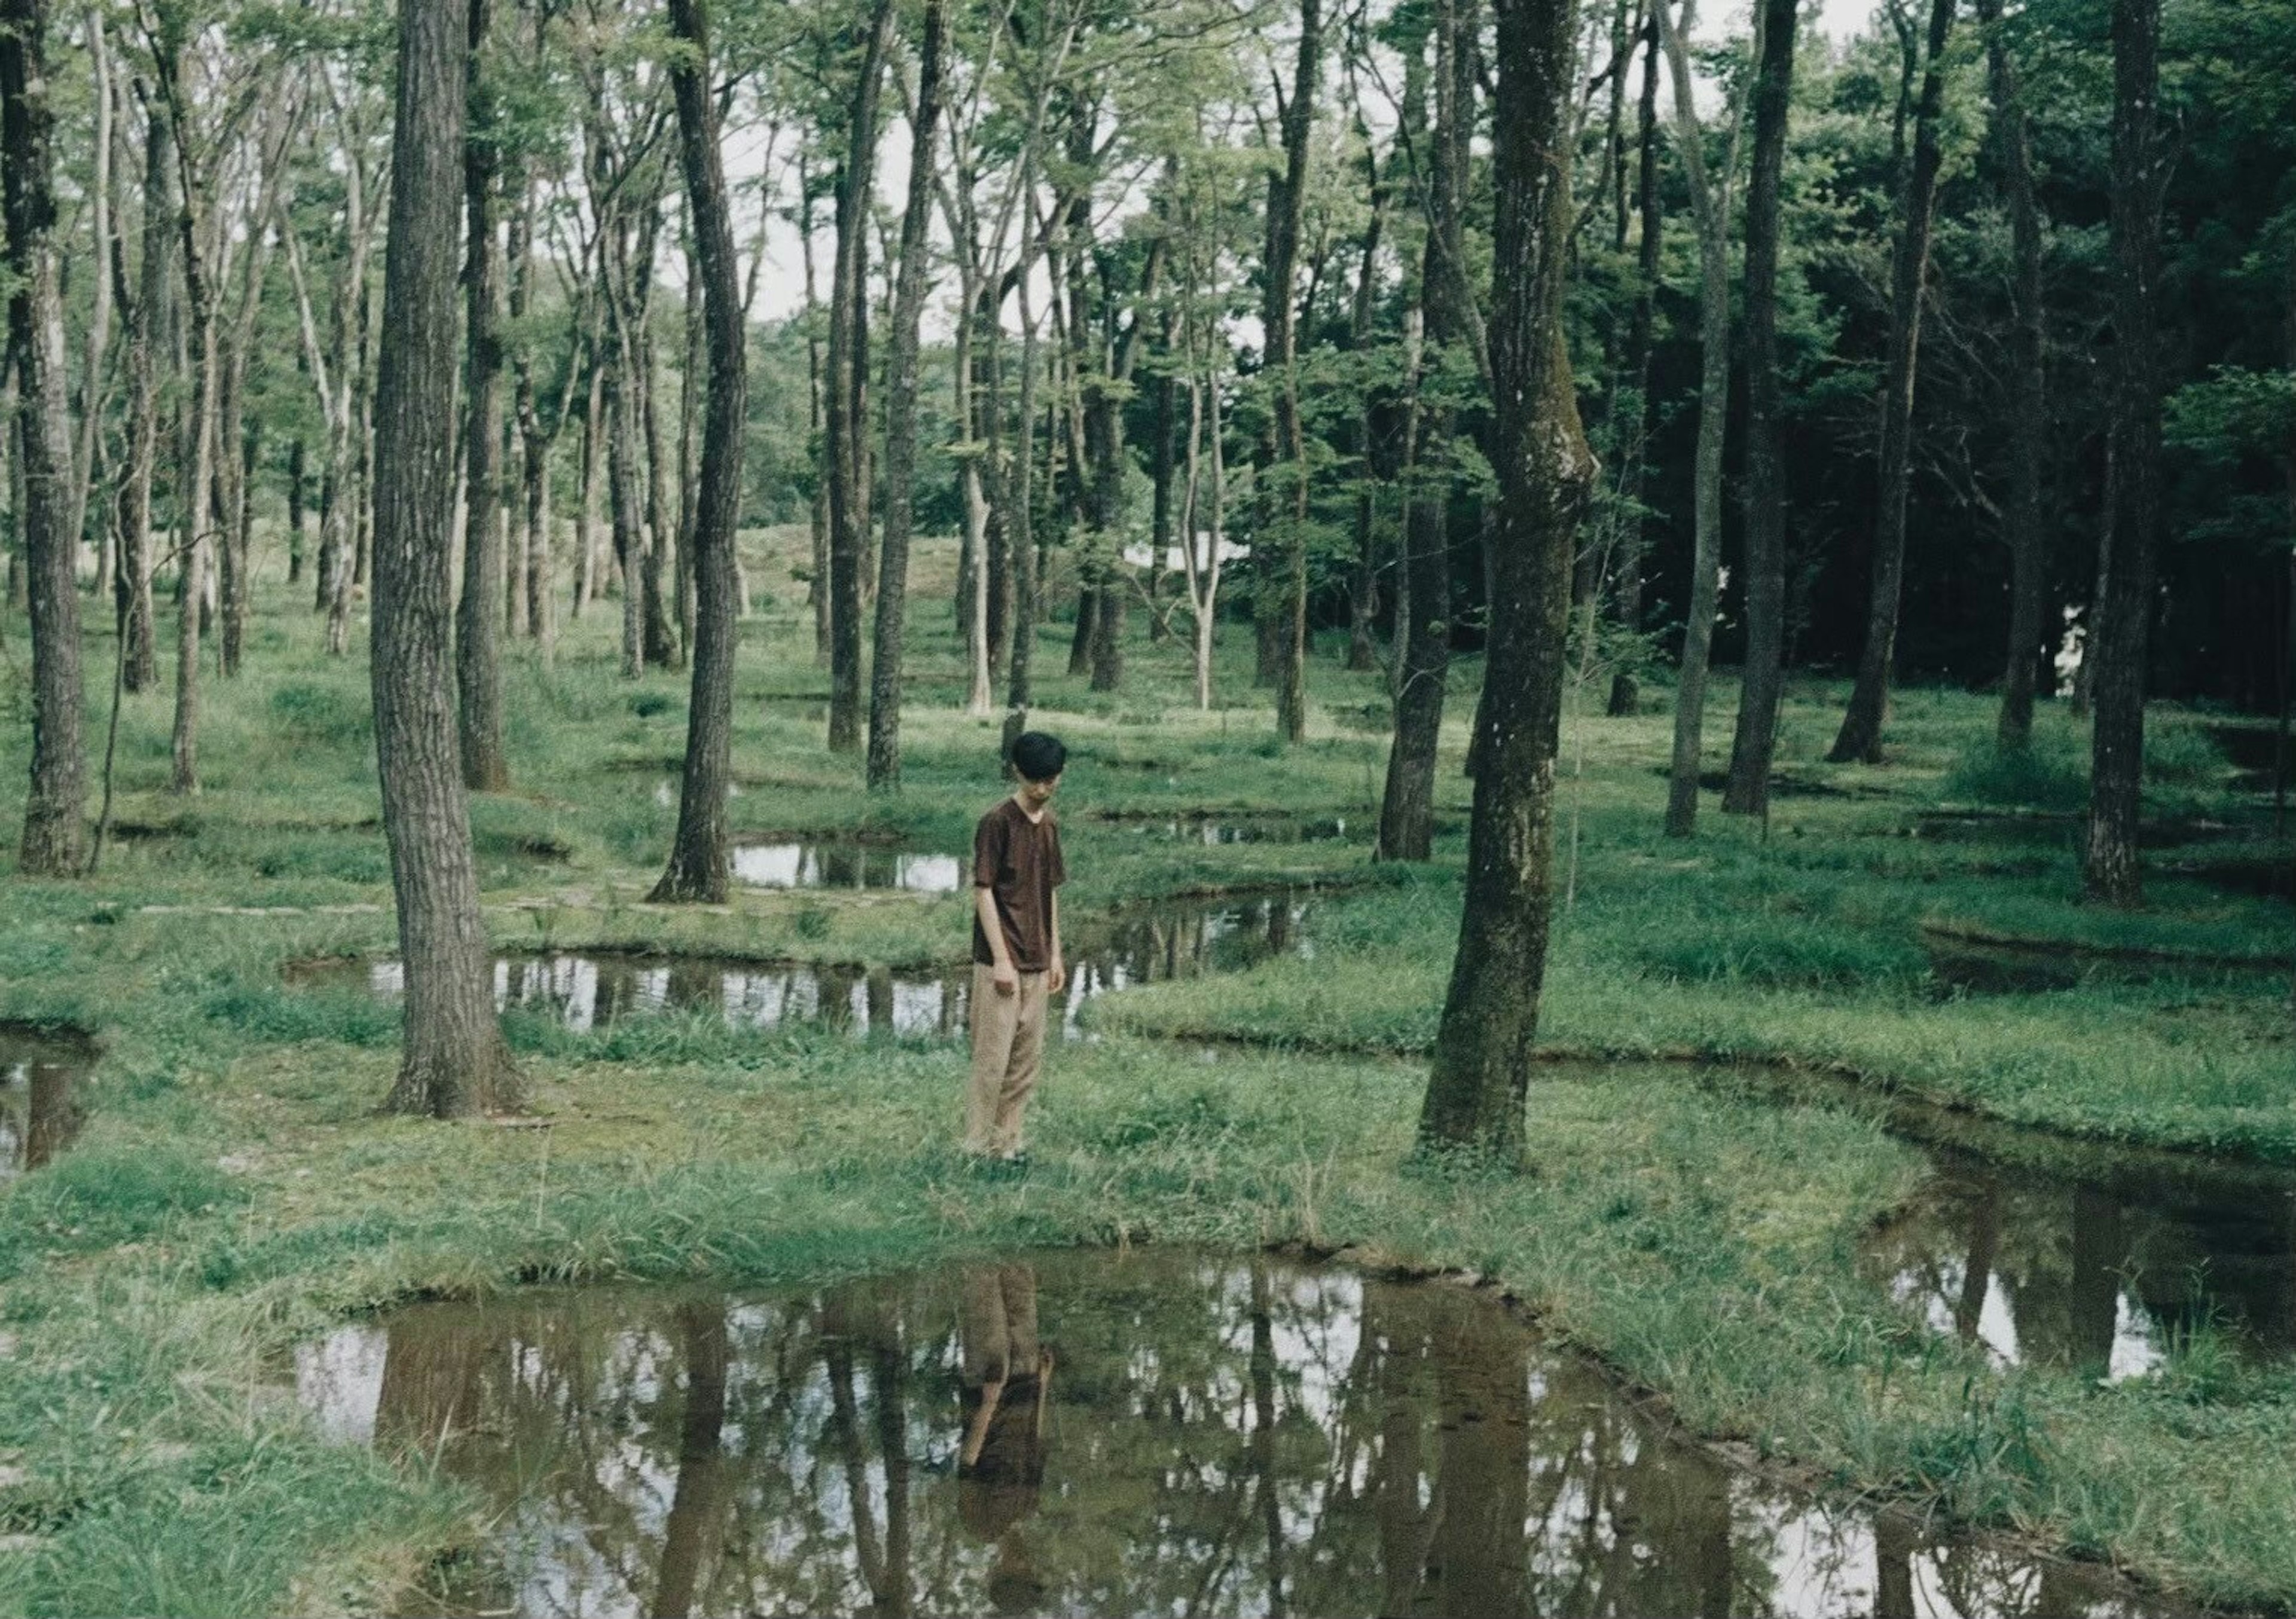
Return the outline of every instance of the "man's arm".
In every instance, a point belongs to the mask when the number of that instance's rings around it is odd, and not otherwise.
[[[1065,986],[1066,977],[1060,918],[1060,904],[1057,887],[1052,892],[1049,921],[1049,972],[1047,989],[1057,995]]]
[[[991,953],[993,981],[998,994],[1009,996],[1018,992],[1018,975],[1013,963],[992,888],[976,884],[974,890],[976,912]]]

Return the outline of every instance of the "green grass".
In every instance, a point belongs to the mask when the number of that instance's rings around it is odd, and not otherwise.
[[[289,963],[394,950],[361,658],[327,659],[307,613],[269,593],[247,673],[208,687],[200,798],[168,796],[166,695],[131,701],[121,729],[119,836],[89,882],[8,882],[0,1016],[87,1030],[103,1043],[85,1135],[56,1165],[0,1189],[0,1614],[387,1611],[408,1582],[482,1533],[471,1501],[421,1467],[324,1445],[283,1392],[291,1344],[348,1312],[543,1280],[813,1279],[1030,1245],[1168,1240],[1237,1247],[1287,1241],[1489,1272],[1692,1426],[1842,1484],[2026,1533],[2222,1603],[2296,1605],[2296,1384],[2195,1338],[2160,1377],[2101,1389],[2039,1368],[2003,1375],[1922,1332],[1856,1265],[1857,1240],[1908,1193],[1918,1161],[1855,1111],[1701,1084],[1685,1069],[1556,1062],[1532,1088],[1529,1173],[1494,1176],[1410,1160],[1423,1051],[1449,971],[1467,786],[1456,765],[1477,666],[1463,662],[1439,785],[1445,830],[1431,866],[1373,865],[1363,841],[1202,846],[1111,818],[1213,810],[1366,814],[1384,762],[1378,680],[1318,661],[1309,740],[1279,748],[1240,633],[1222,650],[1220,708],[1193,709],[1182,646],[1135,644],[1125,692],[1097,697],[1065,675],[1065,625],[1043,634],[1040,722],[1067,736],[1070,928],[1143,897],[1230,887],[1315,886],[1314,958],[1125,992],[1090,1009],[1103,1041],[1056,1052],[1027,1181],[982,1185],[951,1149],[964,1059],[952,1046],[662,1016],[581,1035],[530,1015],[507,1020],[545,1127],[440,1126],[375,1116],[396,1061],[396,1010],[361,993],[291,985]],[[1707,810],[1691,843],[1659,835],[1669,718],[1574,719],[1566,736],[1565,876],[1541,1026],[1555,1056],[1780,1061],[2070,1134],[2296,1162],[2296,1054],[2286,1003],[2287,910],[2167,871],[2195,850],[2152,850],[2151,909],[2127,916],[2081,905],[2068,822],[2033,817],[1923,831],[1924,811],[2063,807],[2079,739],[2053,711],[2027,764],[1993,758],[1988,705],[1954,692],[1903,693],[1882,767],[1824,764],[1841,691],[1808,683],[1782,713],[1782,793],[1767,830]],[[506,681],[513,789],[472,809],[488,929],[503,949],[594,948],[920,966],[962,957],[964,895],[748,892],[723,908],[643,905],[668,846],[685,705],[682,676],[617,679],[610,609],[569,627],[554,671],[514,646]],[[823,691],[796,593],[744,623],[732,814],[743,832],[867,831],[955,853],[996,794],[996,720],[968,720],[946,601],[948,547],[928,541],[919,568],[904,794],[871,800],[796,697]],[[1931,978],[1928,944],[1947,934],[2165,958],[2047,995],[1951,999]],[[2151,814],[2257,821],[2189,716],[2162,712],[2151,761]],[[752,579],[777,590],[789,536],[750,537]],[[0,732],[0,774],[20,780],[29,740],[20,719]],[[108,691],[109,642],[91,630],[89,689]]]

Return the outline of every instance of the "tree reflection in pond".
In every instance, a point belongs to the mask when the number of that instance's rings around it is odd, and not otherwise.
[[[464,1579],[433,1596],[442,1608],[554,1615],[1068,1613],[1185,1615],[2104,1615],[2152,1611],[1985,1545],[1932,1546],[1905,1525],[1823,1511],[1673,1441],[1586,1363],[1547,1346],[1484,1295],[1260,1258],[1152,1253],[1058,1255],[767,1296],[616,1291],[530,1295],[488,1306],[421,1305],[310,1347],[299,1361],[305,1400],[348,1435],[408,1450],[476,1486],[496,1508],[496,1531]]]

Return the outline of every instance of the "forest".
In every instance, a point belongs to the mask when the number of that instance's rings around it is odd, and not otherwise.
[[[2161,1615],[2296,1607],[2296,0],[0,0],[0,1615],[979,1613]],[[987,1154],[966,1112],[1009,970],[988,825],[1056,789],[1049,960],[1021,963],[1028,1145]]]

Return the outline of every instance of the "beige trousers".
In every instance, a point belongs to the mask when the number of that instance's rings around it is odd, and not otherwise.
[[[965,1148],[970,1152],[1008,1156],[1022,1150],[1022,1117],[1040,1072],[1046,1018],[1048,974],[1020,971],[1018,990],[1010,996],[997,993],[992,967],[975,963],[969,999],[972,1041],[972,1059],[966,1113]]]

